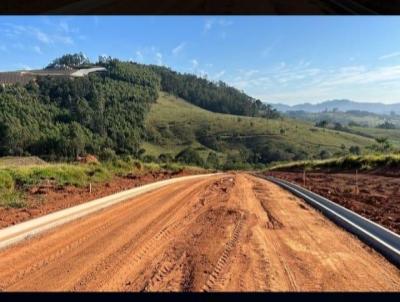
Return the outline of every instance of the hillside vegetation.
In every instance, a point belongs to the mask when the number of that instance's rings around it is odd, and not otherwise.
[[[352,146],[358,146],[361,150],[375,141],[369,138],[334,130],[316,128],[310,123],[285,118],[271,119],[256,117],[248,117],[210,112],[188,103],[184,100],[161,91],[159,99],[152,106],[146,122],[147,136],[146,142],[143,146],[147,154],[156,157],[162,154],[169,153],[174,156],[183,150],[189,147],[196,149],[205,161],[211,152],[215,152],[218,156],[220,162],[226,163],[225,167],[255,166],[281,160],[297,160],[309,158],[324,158],[338,154],[346,154]]]
[[[233,87],[231,87],[221,81],[215,83],[203,78],[190,74],[182,74],[165,67],[152,65],[151,67],[156,73],[160,75],[161,81],[161,89],[171,94],[182,98],[195,105],[213,112],[224,113],[247,116],[258,116],[271,118],[275,118],[279,117],[278,112],[269,105],[263,103],[259,100],[251,97]]]
[[[159,87],[159,79],[157,75],[145,68],[116,60],[110,60],[102,64],[107,67],[107,72],[89,75],[88,77],[71,79],[67,77],[41,77],[25,86],[18,85],[10,85],[0,89],[0,155],[36,155],[50,159],[68,159],[87,152],[103,156],[107,156],[111,154],[137,154],[144,131],[144,120],[152,102],[157,99]]]
[[[267,170],[295,171],[304,170],[315,171],[320,170],[327,171],[341,171],[357,169],[363,171],[367,171],[377,169],[390,169],[393,175],[399,175],[400,161],[400,154],[393,154],[371,154],[359,156],[347,156],[322,160],[314,160],[298,161],[287,163],[276,163],[271,165]]]
[[[241,115],[260,116],[275,118],[279,115],[268,106],[221,82],[215,83],[193,75],[180,74],[166,68],[119,61],[110,57],[102,57],[94,64],[81,54],[68,54],[54,60],[45,68],[52,69],[79,68],[96,65],[105,67],[107,72],[93,73],[86,77],[72,79],[68,77],[39,77],[25,85],[17,84],[0,87],[0,156],[22,156],[36,155],[48,160],[70,160],[88,153],[94,154],[103,159],[109,159],[119,155],[132,155],[139,158],[142,151],[140,147],[145,133],[145,119],[152,103],[156,100],[161,87],[175,94],[187,97],[190,102],[217,112],[232,113]]]
[[[46,67],[50,69],[76,68],[92,66],[106,67],[106,72],[93,73],[83,78],[55,77],[40,77],[24,86],[17,84],[0,87],[0,156],[25,156],[34,155],[49,161],[69,161],[86,154],[94,154],[102,160],[113,160],[118,157],[128,155],[147,162],[174,163],[224,169],[261,168],[270,162],[310,159],[321,159],[353,153],[358,154],[374,143],[377,135],[349,129],[317,127],[315,123],[283,117],[269,106],[222,82],[215,82],[193,75],[179,73],[165,67],[125,62],[109,57],[102,57],[94,64],[81,54],[71,54],[56,59]],[[382,145],[386,152],[391,141],[385,141]]]

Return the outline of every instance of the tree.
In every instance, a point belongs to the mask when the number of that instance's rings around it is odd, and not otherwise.
[[[375,138],[376,143],[377,141],[378,146],[378,150],[382,152],[388,152],[386,151],[390,150],[391,146],[390,142],[389,142],[387,137],[377,137],[379,138]]]
[[[385,121],[385,122],[377,126],[377,128],[386,129],[396,129],[396,125],[387,121]]]
[[[57,58],[50,64],[46,67],[47,69],[54,68],[67,68],[65,67],[78,68],[87,65],[91,64],[90,63],[89,59],[81,52],[80,53],[70,54],[66,54],[58,58]]]
[[[204,162],[197,151],[190,147],[188,147],[176,155],[175,160],[182,163],[189,164],[193,164],[199,166],[204,166]]]
[[[160,162],[165,163],[171,163],[174,159],[175,158],[171,155],[173,154],[167,153],[163,153],[161,154],[160,154],[158,158]]]
[[[323,120],[316,122],[315,126],[317,127],[324,128],[328,125],[328,122],[326,120]]]
[[[361,154],[361,150],[359,146],[351,146],[349,149],[349,151],[350,153],[355,155],[359,155]]]
[[[217,154],[214,152],[210,152],[207,158],[206,162],[206,166],[209,168],[218,168],[220,164],[219,161]]]
[[[99,155],[106,149],[110,149],[118,155],[126,155],[139,156],[140,145],[145,133],[145,119],[151,104],[158,96],[160,77],[147,67],[139,66],[129,63],[112,60],[103,62],[110,65],[110,71],[100,74],[92,74],[86,77],[70,79],[69,77],[40,77],[25,86],[19,85],[6,85],[0,93],[0,155],[16,155],[29,154],[55,159],[72,159],[78,155],[88,153]],[[66,55],[56,60],[54,64],[84,64],[88,62],[82,55]]]
[[[326,159],[331,157],[333,155],[327,150],[321,150],[319,154],[319,157],[322,159]]]

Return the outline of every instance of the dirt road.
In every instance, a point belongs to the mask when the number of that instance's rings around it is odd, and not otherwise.
[[[400,290],[400,271],[354,237],[336,226],[296,197],[267,181],[245,174],[225,174],[202,179],[184,181],[170,185],[73,222],[0,252],[0,290],[9,291],[183,291],[290,291]]]

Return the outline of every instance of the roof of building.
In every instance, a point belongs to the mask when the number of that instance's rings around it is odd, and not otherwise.
[[[93,72],[105,71],[107,68],[96,66],[90,68],[74,69],[52,69],[32,70],[28,70],[8,72],[0,72],[0,84],[13,84],[18,83],[25,84],[39,76],[64,76],[79,77],[83,77]]]

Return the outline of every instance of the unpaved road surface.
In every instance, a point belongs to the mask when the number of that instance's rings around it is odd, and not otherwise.
[[[400,291],[400,271],[376,252],[367,247],[356,238],[336,226],[302,201],[270,182],[245,174],[223,174],[202,179],[182,181],[142,195],[130,201],[122,203],[68,224],[0,252],[0,290],[9,291],[239,291],[320,291],[371,290]]]

